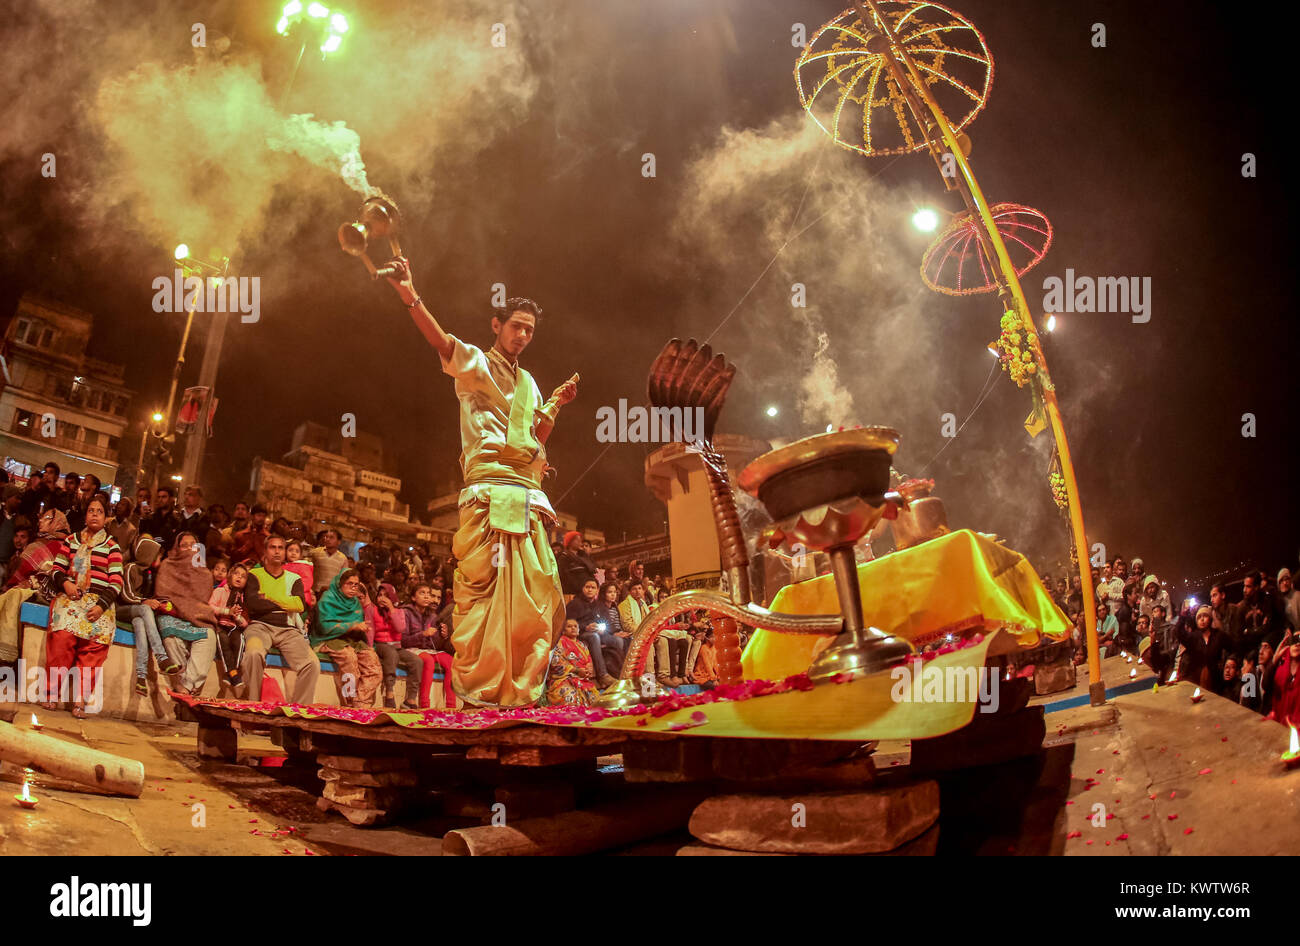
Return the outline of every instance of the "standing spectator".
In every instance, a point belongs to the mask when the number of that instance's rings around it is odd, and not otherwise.
[[[241,671],[248,688],[247,700],[260,701],[267,650],[275,646],[295,673],[293,702],[303,704],[312,704],[320,669],[319,661],[302,631],[302,615],[305,605],[301,578],[284,568],[285,542],[279,536],[265,538],[265,555],[262,563],[250,569],[245,595],[250,623],[244,632],[245,648]]]
[[[1220,631],[1226,635],[1232,635],[1232,607],[1228,601],[1223,584],[1214,584],[1211,589],[1210,596],[1210,605],[1212,612],[1212,625],[1214,629]]]
[[[198,485],[190,485],[184,489],[184,504],[178,512],[179,524],[180,529],[194,533],[197,539],[202,542],[213,551],[207,542],[207,536],[210,526],[210,519],[202,507],[203,491]]]
[[[1139,614],[1138,603],[1139,590],[1137,582],[1131,581],[1124,586],[1121,602],[1116,614],[1116,620],[1118,627],[1116,634],[1116,640],[1122,651],[1128,652],[1136,651],[1139,639],[1136,634],[1136,625]]]
[[[245,502],[241,501],[235,504],[233,514],[230,521],[223,530],[223,538],[233,543],[235,535],[247,528],[250,517],[249,505]]]
[[[1140,610],[1142,614],[1150,616],[1155,605],[1163,605],[1166,615],[1171,612],[1171,601],[1167,590],[1162,588],[1156,575],[1150,574],[1141,578],[1143,592],[1140,601]]]
[[[1284,626],[1292,631],[1300,630],[1300,592],[1293,587],[1292,573],[1289,569],[1284,568],[1279,571],[1277,578],[1277,616],[1275,620],[1275,626],[1280,629]]]
[[[46,666],[48,670],[76,668],[72,697],[72,716],[84,720],[86,697],[95,691],[97,673],[107,658],[116,630],[115,602],[122,587],[122,568],[120,551],[104,529],[110,501],[100,493],[87,505],[85,526],[81,533],[69,533],[55,556],[51,576],[58,591],[50,608],[49,630],[46,640]],[[54,709],[62,694],[47,694],[46,709]]]
[[[318,593],[322,593],[332,582],[335,576],[347,567],[347,556],[339,550],[340,536],[338,531],[332,528],[324,531],[322,537],[324,546],[311,550],[311,558],[313,569],[313,583]]]
[[[41,474],[34,471],[29,478],[26,488],[22,491],[21,500],[18,507],[17,512],[33,523],[39,519],[44,492],[44,482]]]
[[[355,570],[348,568],[337,573],[321,596],[317,609],[316,629],[310,638],[311,643],[321,656],[329,657],[341,671],[345,697],[352,709],[370,708],[383,676],[380,661],[369,639],[374,630],[365,623],[360,580]],[[347,697],[347,683],[353,681],[355,695]]]
[[[1119,607],[1123,600],[1123,592],[1126,581],[1126,566],[1123,558],[1117,556],[1108,568],[1109,578],[1104,571],[1103,581],[1099,587],[1099,597],[1104,597],[1107,602],[1110,615],[1117,617]]]
[[[252,507],[251,516],[244,528],[234,534],[231,557],[233,561],[265,561],[265,557],[269,533],[266,521],[268,513],[264,505],[257,504]]]
[[[597,581],[597,567],[588,553],[586,544],[581,534],[575,530],[565,534],[563,546],[557,557],[562,589],[565,594],[578,595],[586,581]]]
[[[179,690],[196,696],[201,692],[213,664],[217,646],[216,617],[211,602],[214,584],[211,572],[196,561],[197,536],[187,531],[178,533],[171,552],[163,560],[159,567],[155,584],[156,596],[172,606],[171,612],[156,616],[158,629],[166,651],[176,663],[184,664]]]
[[[138,530],[142,519],[146,518],[152,511],[151,507],[152,493],[150,488],[141,486],[136,491],[135,507],[132,514],[132,519]]]
[[[99,491],[101,484],[99,478],[94,474],[86,474],[82,479],[67,514],[71,531],[80,532],[84,526],[85,521],[84,516],[85,509],[91,497]]]
[[[1263,639],[1275,640],[1272,631],[1272,605],[1261,590],[1258,575],[1249,574],[1243,580],[1243,599],[1234,606],[1231,613],[1231,636],[1235,645],[1247,650],[1256,648]]]
[[[106,529],[122,551],[124,564],[132,561],[133,553],[138,535],[138,528],[131,518],[132,504],[130,500],[124,497],[115,505],[113,517],[106,525]]]
[[[66,494],[59,486],[60,468],[58,464],[52,461],[44,465],[39,496],[41,504],[40,508],[42,512],[47,508],[53,508],[63,513],[66,509]]]
[[[1188,628],[1180,622],[1178,629],[1178,637],[1184,648],[1183,658],[1178,670],[1179,678],[1219,694],[1223,684],[1222,675],[1218,672],[1220,660],[1226,645],[1225,635],[1212,627],[1212,609],[1208,606],[1202,606],[1196,611],[1195,628]]]
[[[180,529],[179,519],[174,508],[174,495],[171,488],[161,484],[156,491],[156,503],[152,513],[140,523],[139,531],[140,535],[149,535],[158,540],[166,554],[173,548],[175,538]]]

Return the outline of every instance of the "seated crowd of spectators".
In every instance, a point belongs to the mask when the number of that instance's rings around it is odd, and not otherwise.
[[[352,707],[396,707],[397,668],[407,673],[405,709],[429,708],[436,674],[441,674],[444,706],[454,710],[457,700],[447,681],[455,654],[450,631],[454,558],[435,556],[426,545],[398,547],[372,543],[360,547],[356,561],[343,552],[337,529],[309,532],[308,524],[275,518],[262,505],[204,506],[200,487],[184,488],[180,504],[172,487],[143,488],[113,504],[94,475],[61,474],[57,464],[50,463],[26,482],[6,482],[0,514],[0,578],[5,586],[0,611],[0,661],[16,659],[20,603],[32,597],[51,606],[46,665],[94,671],[106,660],[117,621],[134,628],[136,690],[148,695],[150,657],[175,692],[198,694],[216,666],[223,696],[260,701],[268,652],[274,648],[295,675],[292,702],[313,703],[323,657],[340,669],[340,701]],[[592,564],[577,532],[557,544],[557,561],[566,593],[566,628],[553,649],[548,695],[553,702],[587,703],[620,673],[631,633],[652,606],[671,592],[672,580],[646,578],[640,562],[632,562],[624,581]],[[666,627],[644,667],[662,686],[713,685],[717,678],[711,628],[702,615],[685,614]]]
[[[1240,579],[1239,600],[1235,600],[1238,582],[1213,584],[1206,604],[1189,595],[1174,609],[1168,587],[1138,558],[1117,557],[1091,573],[1095,586],[1098,641],[1104,656],[1133,655],[1144,660],[1163,682],[1184,680],[1284,722],[1300,725],[1300,593],[1293,586],[1291,570],[1283,567],[1274,577],[1263,571],[1248,572]],[[1076,664],[1086,660],[1082,586],[1079,576],[1055,578],[1044,572],[1041,580],[1072,623]]]

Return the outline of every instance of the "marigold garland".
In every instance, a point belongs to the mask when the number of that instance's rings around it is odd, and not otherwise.
[[[1019,387],[1024,387],[1036,372],[1037,368],[1031,352],[1021,347],[1024,339],[1024,326],[1018,313],[1007,309],[1001,320],[1001,332],[997,344],[1001,351],[1000,362],[1002,367]]]

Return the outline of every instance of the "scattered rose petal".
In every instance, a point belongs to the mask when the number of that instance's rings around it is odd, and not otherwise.
[[[1103,767],[1102,769],[1097,769],[1097,774],[1104,774],[1105,771]]]
[[[1091,839],[1090,839],[1085,842],[1087,845],[1091,845],[1095,842]]]
[[[1076,804],[1073,800],[1068,800],[1066,803],[1067,806]]]
[[[1169,821],[1176,820],[1179,816],[1175,813],[1170,813],[1167,817]]]
[[[1171,791],[1169,794],[1169,798],[1172,799],[1176,797],[1176,789],[1175,791]]]
[[[1184,835],[1190,835],[1195,830],[1191,827],[1187,827],[1189,828],[1184,829]]]
[[[1142,816],[1142,820],[1147,820],[1151,817],[1149,813]]]
[[[1081,837],[1082,832],[1078,830],[1075,830],[1068,833],[1067,839],[1071,839]]]
[[[1106,820],[1110,820],[1116,816],[1112,813],[1107,812],[1106,816]]]
[[[1116,837],[1116,841],[1125,841],[1129,839],[1129,835],[1126,833],[1122,833]]]
[[[1206,775],[1212,773],[1212,768],[1208,767],[1203,769],[1198,773],[1201,775]]]

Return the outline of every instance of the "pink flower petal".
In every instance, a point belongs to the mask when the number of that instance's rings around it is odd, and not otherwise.
[[[1184,829],[1184,835],[1190,835],[1195,830],[1189,826],[1188,828]]]
[[[1198,773],[1201,775],[1206,775],[1212,773],[1212,768],[1208,767],[1203,769]]]

